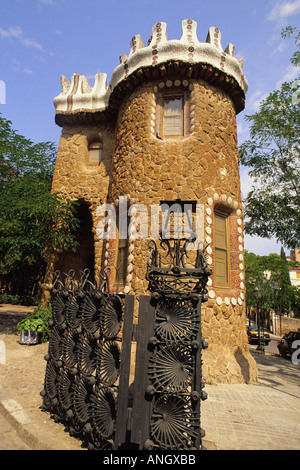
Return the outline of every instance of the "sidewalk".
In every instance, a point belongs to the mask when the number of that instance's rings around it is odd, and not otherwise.
[[[289,360],[272,355],[261,355],[251,346],[251,352],[258,363],[259,381],[255,385],[233,385],[221,384],[204,386],[209,398],[201,404],[201,426],[206,432],[203,445],[209,450],[300,450],[300,366],[292,364]],[[0,305],[0,357],[0,412],[17,431],[22,440],[32,449],[49,450],[85,450],[77,439],[73,438],[65,431],[64,426],[56,423],[44,412],[40,410],[41,402],[40,392],[43,386],[46,363],[44,357],[48,350],[48,343],[32,346],[25,346],[18,343],[19,336],[15,329],[16,318],[25,314],[27,310],[12,306],[8,307]],[[1,327],[3,323],[7,324],[5,331]]]
[[[258,365],[258,383],[253,385],[206,385],[205,389],[208,394],[208,399],[202,405],[202,425],[206,432],[206,439],[213,442],[218,450],[300,450],[300,366],[292,364],[289,359],[285,359],[274,355],[262,355],[250,346],[250,350]]]

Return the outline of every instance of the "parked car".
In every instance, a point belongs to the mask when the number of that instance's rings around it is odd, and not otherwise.
[[[251,326],[247,328],[248,338],[248,342],[251,344],[257,344],[259,336],[258,335],[258,328],[256,325],[255,327]],[[260,330],[260,341],[266,345],[268,345],[271,340],[269,333],[264,329],[262,327]]]
[[[284,357],[285,356],[290,355],[294,354],[292,353],[297,350],[299,346],[294,343],[296,341],[300,341],[300,331],[290,331],[289,333],[284,335],[282,339],[278,342],[277,346],[279,350],[280,355]]]

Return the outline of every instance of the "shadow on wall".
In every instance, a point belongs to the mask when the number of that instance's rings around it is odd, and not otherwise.
[[[248,353],[248,357],[246,357],[245,353],[239,346],[235,352],[235,358],[241,370],[241,373],[243,377],[246,384],[248,383],[252,383],[257,380],[257,376],[254,381],[253,378],[254,380],[253,373],[253,364],[249,363],[251,362],[255,363],[255,361],[252,357],[249,351]],[[256,368],[256,364],[254,364],[255,366]]]

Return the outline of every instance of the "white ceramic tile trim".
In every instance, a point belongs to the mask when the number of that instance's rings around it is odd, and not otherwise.
[[[195,128],[194,111],[195,106],[194,101],[194,88],[192,84],[189,84],[188,80],[182,80],[175,79],[177,80],[171,80],[161,81],[153,88],[154,92],[154,96],[156,95],[159,90],[163,90],[165,88],[169,88],[173,86],[178,87],[182,85],[184,87],[188,87],[191,92],[190,97],[190,126],[189,130],[190,130],[189,134],[194,132]],[[155,133],[156,127],[156,102],[154,97],[154,102],[152,105],[151,124],[150,129],[152,135],[156,137],[156,131]]]
[[[133,267],[132,262],[134,258],[133,252],[134,250],[134,245],[133,243],[135,239],[135,236],[132,229],[129,238],[128,255],[127,259],[128,263],[127,267],[126,284],[123,290],[120,291],[121,294],[124,293],[126,294],[129,293],[131,286]],[[126,198],[130,206],[134,204],[134,199],[130,198],[130,195],[126,194],[128,195],[121,196],[114,201],[114,206],[118,208],[120,201]],[[107,266],[107,261],[108,253],[107,249],[109,244],[106,244],[105,258],[104,265]],[[134,217],[134,212],[129,217],[129,225],[133,221]],[[107,239],[109,239],[109,232],[111,224],[109,222],[110,219],[108,219],[108,235]]]
[[[242,69],[242,61],[234,57],[234,47],[230,43],[224,52],[221,45],[221,34],[218,28],[210,27],[207,35],[206,42],[199,42],[197,35],[197,22],[190,20],[182,20],[182,37],[178,40],[167,40],[167,25],[163,22],[156,23],[152,29],[152,40],[145,48],[140,35],[135,35],[131,42],[131,47],[129,55],[121,54],[120,63],[113,72],[109,85],[107,87],[107,73],[96,73],[94,86],[92,88],[85,75],[73,74],[70,82],[65,76],[61,76],[62,92],[53,100],[57,112],[72,112],[78,110],[105,110],[108,106],[109,98],[112,92],[117,85],[141,67],[149,67],[174,59],[186,62],[209,64],[234,78],[245,94],[248,89],[248,83]]]
[[[212,230],[211,226],[213,221],[211,216],[213,213],[212,207],[216,201],[221,201],[232,207],[236,211],[238,227],[238,243],[239,249],[242,253],[239,254],[239,260],[241,261],[239,265],[240,273],[239,275],[240,279],[240,289],[243,290],[244,288],[244,267],[242,262],[244,258],[243,253],[244,247],[243,249],[242,224],[242,211],[238,207],[238,203],[232,199],[232,197],[228,197],[224,194],[220,196],[218,193],[214,193],[213,197],[208,198],[207,203],[208,207],[206,209],[206,228],[205,230],[207,235],[205,240],[207,244],[206,251],[208,255],[212,254],[212,240],[211,236]],[[220,307],[224,302],[228,307],[230,303],[234,306],[238,305],[242,305],[245,297],[243,292],[240,292],[239,298],[233,297],[225,297],[223,300],[219,295],[216,299],[216,294],[214,288],[212,284],[212,280],[210,277],[207,285],[209,289],[208,294],[209,298],[214,300]],[[213,264],[211,256],[206,256],[206,260],[209,265]]]

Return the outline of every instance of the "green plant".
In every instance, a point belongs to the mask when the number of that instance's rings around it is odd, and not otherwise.
[[[38,306],[22,320],[17,324],[17,328],[20,332],[20,330],[24,330],[25,332],[32,331],[38,331],[40,340],[43,343],[49,340],[50,333],[49,322],[52,317],[52,308],[50,302],[46,307]]]
[[[40,303],[36,297],[29,295],[18,295],[4,294],[0,294],[0,304],[22,305],[25,306],[36,306]]]

